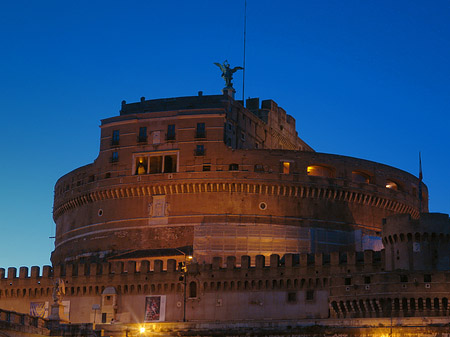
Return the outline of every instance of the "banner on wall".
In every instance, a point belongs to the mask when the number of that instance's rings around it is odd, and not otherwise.
[[[44,302],[30,302],[30,315],[35,317],[48,318],[50,310],[48,301]],[[60,318],[67,321],[69,321],[70,313],[70,301],[62,301],[62,303],[64,310],[63,317]]]
[[[48,316],[48,302],[30,302],[30,315],[36,317],[47,318]]]
[[[166,295],[158,295],[156,296],[147,296],[145,303],[145,311],[144,322],[154,322],[165,321]]]

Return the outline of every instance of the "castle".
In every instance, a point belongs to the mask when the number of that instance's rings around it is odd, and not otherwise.
[[[429,214],[427,187],[417,177],[396,168],[361,159],[315,152],[296,132],[295,120],[272,100],[249,99],[245,103],[234,99],[232,90],[225,88],[223,94],[151,100],[122,104],[119,115],[101,121],[100,154],[96,160],[61,177],[55,185],[54,216],[56,227],[55,249],[51,258],[53,266],[22,268],[0,269],[0,309],[46,317],[50,313],[55,280],[64,280],[61,319],[69,322],[99,324],[112,335],[121,335],[137,324],[158,329],[155,324],[198,324],[244,322],[249,327],[268,319],[288,325],[305,324],[366,326],[395,321],[400,325],[449,324],[450,246],[450,221],[447,214]]]

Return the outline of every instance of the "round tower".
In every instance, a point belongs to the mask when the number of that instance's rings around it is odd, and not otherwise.
[[[434,213],[421,213],[419,219],[412,219],[411,215],[407,214],[401,214],[390,217],[384,220],[382,233],[385,250],[385,271],[400,270],[448,270],[450,266],[450,222],[448,214]]]

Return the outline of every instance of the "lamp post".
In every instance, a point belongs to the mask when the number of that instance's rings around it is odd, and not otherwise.
[[[176,250],[182,254],[183,254],[184,258],[184,262],[181,263],[181,278],[183,278],[179,280],[183,282],[183,322],[186,322],[186,312],[187,292],[187,268],[188,262],[192,260],[193,257],[191,255],[187,255],[186,253],[179,249],[175,248],[175,250]]]

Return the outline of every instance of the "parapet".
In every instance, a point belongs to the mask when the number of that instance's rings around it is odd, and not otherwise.
[[[379,266],[381,261],[381,253],[370,250],[362,252],[350,252],[344,253],[334,252],[330,254],[317,253],[313,254],[286,254],[281,258],[276,254],[272,254],[266,262],[266,255],[257,255],[252,262],[251,256],[241,256],[239,264],[235,256],[228,256],[225,260],[220,257],[214,257],[211,264],[192,263],[188,265],[188,272],[210,271],[235,271],[257,269],[265,269],[269,270],[293,268],[310,268],[316,270],[322,270],[327,267],[334,267]],[[29,267],[21,267],[17,276],[17,268],[13,267],[7,268],[7,275],[4,268],[0,268],[0,281],[7,280],[44,279],[99,276],[106,275],[141,274],[156,274],[182,272],[182,266],[177,264],[175,259],[169,259],[165,264],[163,260],[145,261],[120,261],[97,263],[72,263],[57,265],[53,267],[44,266],[41,274],[39,266],[33,266],[29,274]]]

